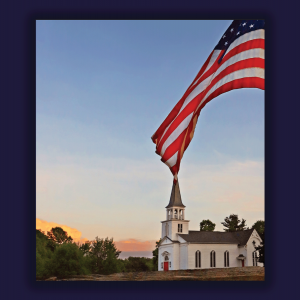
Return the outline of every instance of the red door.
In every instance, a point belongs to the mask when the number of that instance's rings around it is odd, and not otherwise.
[[[168,267],[169,263],[168,262],[164,262],[164,271],[168,271],[170,269]]]
[[[244,260],[242,260],[242,267],[244,267]]]

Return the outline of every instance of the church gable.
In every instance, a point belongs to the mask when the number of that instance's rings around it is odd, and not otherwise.
[[[169,239],[166,235],[161,241],[159,244],[159,246],[165,245],[169,245],[174,243],[175,242],[170,239],[170,237]]]
[[[253,243],[253,240],[258,246],[262,241],[262,239],[261,238],[255,229],[253,229],[253,231],[247,242],[248,245],[249,242]]]

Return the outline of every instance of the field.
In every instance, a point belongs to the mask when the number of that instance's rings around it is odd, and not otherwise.
[[[91,275],[73,276],[72,278],[62,279],[58,279],[55,277],[48,278],[47,281],[176,281],[180,280],[199,281],[265,281],[265,268],[261,267],[241,267],[239,268],[224,268],[192,270],[183,270],[163,272],[154,271],[150,272],[139,272],[119,273],[108,275],[101,275],[95,274]]]

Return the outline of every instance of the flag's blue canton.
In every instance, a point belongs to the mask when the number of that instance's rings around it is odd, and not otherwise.
[[[243,35],[249,32],[260,29],[264,29],[265,25],[265,21],[263,20],[234,20],[222,37],[219,42],[215,48],[215,50],[225,50],[222,56],[219,60],[218,62],[220,63],[226,52],[229,47],[234,40]]]

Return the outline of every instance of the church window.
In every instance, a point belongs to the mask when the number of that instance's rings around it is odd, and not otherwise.
[[[168,261],[169,260],[168,256],[165,256],[165,261]]]
[[[195,253],[195,267],[197,268],[201,268],[201,253],[198,249]]]
[[[182,232],[182,224],[178,224],[178,232]]]
[[[216,267],[215,255],[215,251],[213,249],[210,254],[210,267]]]
[[[171,262],[169,262],[169,266],[171,269]]]
[[[253,266],[257,266],[257,254],[255,250],[252,254],[253,262]]]
[[[229,251],[225,251],[224,254],[224,267],[229,267]]]
[[[175,209],[174,214],[175,219],[178,219],[177,210],[178,209]]]
[[[163,261],[161,264],[161,268],[163,269]]]

